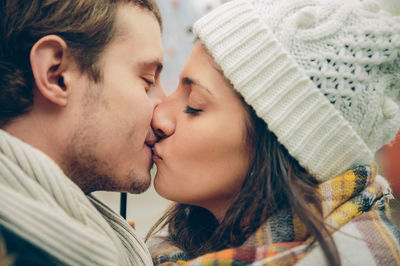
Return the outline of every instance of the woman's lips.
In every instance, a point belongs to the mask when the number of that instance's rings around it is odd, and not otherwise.
[[[161,160],[162,160],[162,158],[158,152],[156,145],[154,145],[152,150],[153,154],[153,159],[154,161]]]

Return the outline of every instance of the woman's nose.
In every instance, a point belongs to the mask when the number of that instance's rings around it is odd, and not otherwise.
[[[161,138],[165,138],[170,136],[174,133],[175,129],[175,122],[172,108],[168,105],[169,104],[165,101],[156,106],[156,107],[154,111],[152,122],[152,127],[157,136]]]

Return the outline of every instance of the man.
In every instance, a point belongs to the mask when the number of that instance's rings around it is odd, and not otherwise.
[[[156,139],[150,125],[154,108],[165,96],[160,81],[163,58],[163,51],[161,43],[161,16],[154,0],[6,0],[1,4],[0,91],[0,224],[7,245],[7,235],[12,235],[14,240],[18,238],[48,255],[50,263],[86,265],[142,265],[151,264],[151,259],[145,246],[125,221],[94,198],[84,195],[97,190],[127,191],[135,194],[145,191],[151,183],[149,171],[152,165],[151,147]],[[17,245],[8,245],[9,251],[15,251],[17,261],[21,255]]]

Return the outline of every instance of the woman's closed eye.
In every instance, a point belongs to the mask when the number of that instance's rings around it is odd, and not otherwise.
[[[189,106],[186,106],[185,110],[183,111],[188,114],[195,115],[199,114],[199,113],[203,111],[200,109],[193,108]]]

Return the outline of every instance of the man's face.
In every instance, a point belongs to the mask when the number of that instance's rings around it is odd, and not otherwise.
[[[75,89],[82,90],[75,117],[77,121],[64,156],[64,168],[71,179],[80,186],[86,194],[96,190],[125,191],[133,193],[140,193],[146,190],[151,183],[150,170],[153,164],[151,148],[147,144],[153,141],[154,135],[150,126],[154,108],[165,96],[160,83],[160,78],[163,56],[160,27],[154,15],[148,11],[126,3],[118,8],[116,24],[117,31],[116,35],[109,45],[104,50],[98,63],[102,79],[97,83],[90,81],[87,75],[83,74],[76,83]]]

